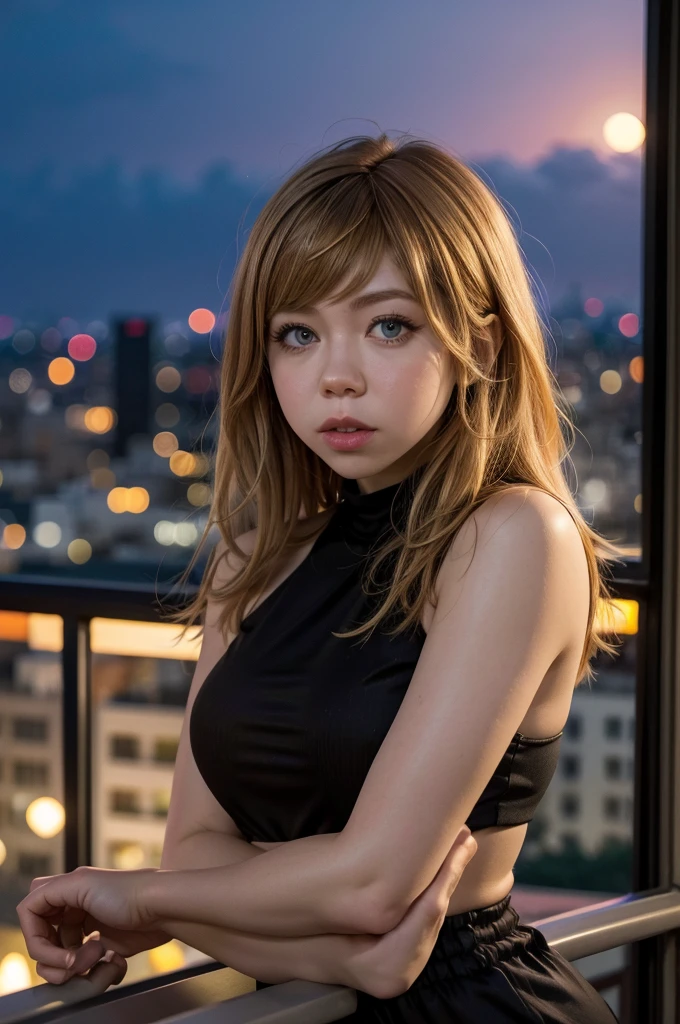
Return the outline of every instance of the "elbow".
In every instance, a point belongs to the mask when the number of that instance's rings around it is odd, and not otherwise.
[[[339,926],[345,932],[357,934],[384,934],[390,931],[400,923],[407,909],[398,901],[389,897],[381,886],[353,888],[343,894],[335,916]]]

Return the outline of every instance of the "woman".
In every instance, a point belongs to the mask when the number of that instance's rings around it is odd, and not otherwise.
[[[208,525],[187,574],[216,523],[220,531],[197,596],[174,621],[204,624],[203,641],[180,742],[161,870],[115,872],[87,868],[36,882],[19,910],[29,947],[47,981],[67,978],[61,934],[46,924],[73,920],[78,934],[98,927],[102,937],[80,947],[72,971],[87,969],[106,947],[123,956],[175,936],[267,984],[298,978],[353,985],[358,991],[357,1022],[606,1022],[616,1019],[602,999],[535,929],[520,924],[508,896],[528,823],[552,776],[575,684],[592,677],[589,661],[596,651],[615,651],[594,629],[598,601],[606,602],[605,568],[619,550],[585,523],[561,471],[568,452],[560,427],[569,423],[545,358],[545,339],[514,233],[499,201],[468,167],[430,143],[381,137],[340,142],[304,165],[271,198],[255,221],[236,274],[224,351],[213,501]],[[461,847],[467,824],[476,839]]]

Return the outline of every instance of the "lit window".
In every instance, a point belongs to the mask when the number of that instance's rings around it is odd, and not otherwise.
[[[170,763],[174,764],[176,757],[178,745],[178,740],[175,738],[158,738],[155,743],[154,759],[159,762]]]

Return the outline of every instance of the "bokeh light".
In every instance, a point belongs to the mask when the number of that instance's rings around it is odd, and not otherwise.
[[[90,359],[94,356],[97,346],[96,340],[90,334],[83,333],[73,335],[67,345],[69,356],[78,361],[86,361]]]
[[[163,431],[154,436],[152,444],[154,452],[158,455],[165,458],[169,458],[179,449],[179,443],[177,437],[171,431]]]
[[[14,393],[21,394],[26,392],[32,384],[32,376],[28,370],[24,368],[17,368],[10,373],[8,380],[9,386]]]
[[[10,550],[17,550],[22,547],[26,539],[26,531],[24,527],[16,522],[8,525],[4,528],[2,535],[3,545]]]
[[[591,317],[599,317],[602,313],[604,309],[604,304],[599,298],[591,297],[584,302],[584,312]]]
[[[639,319],[637,315],[633,313],[628,313],[621,316],[618,322],[618,330],[626,337],[631,338],[636,336],[639,331]]]
[[[178,370],[172,366],[165,366],[158,371],[155,379],[156,385],[162,392],[169,393],[176,391],[181,383],[181,376]]]
[[[621,389],[622,383],[621,375],[616,371],[611,369],[609,370],[605,370],[600,376],[600,384],[601,390],[608,394],[615,394]]]
[[[89,542],[82,538],[77,538],[70,542],[67,548],[67,555],[72,562],[79,565],[84,564],[92,557],[92,548]]]
[[[65,814],[63,806],[56,798],[45,796],[33,800],[26,809],[25,815],[27,823],[34,833],[42,838],[51,838],[55,836],[63,829],[65,822]]]
[[[9,994],[30,988],[32,983],[31,974],[27,958],[19,952],[13,951],[6,954],[0,961],[0,996]]]
[[[188,323],[191,329],[196,333],[202,334],[210,332],[215,324],[215,316],[208,308],[197,308],[188,316]]]
[[[52,360],[48,366],[48,376],[51,382],[56,385],[62,386],[68,383],[73,379],[75,372],[75,367],[72,361],[66,357],[57,357]]]
[[[62,532],[61,528],[56,522],[50,521],[43,521],[35,526],[33,532],[33,539],[38,546],[45,548],[54,548],[60,543],[62,536]]]
[[[102,434],[108,432],[114,427],[116,420],[116,416],[114,410],[108,407],[102,406],[95,406],[87,410],[84,415],[84,423],[86,428],[93,433]]]
[[[148,508],[150,501],[150,497],[148,492],[144,487],[134,486],[130,488],[119,486],[113,488],[107,496],[107,504],[110,510],[117,514],[128,512],[137,514],[143,512]]]
[[[157,409],[155,415],[156,423],[161,427],[166,429],[176,426],[180,419],[180,412],[177,406],[168,402],[160,405]]]

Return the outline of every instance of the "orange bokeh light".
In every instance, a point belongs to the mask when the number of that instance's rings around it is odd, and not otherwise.
[[[75,368],[73,363],[68,357],[57,357],[49,363],[47,372],[50,380],[54,385],[64,385],[68,383],[73,379],[75,372]]]
[[[193,331],[200,334],[207,333],[214,327],[216,319],[213,313],[208,308],[197,308],[191,312],[188,318],[188,324]]]

